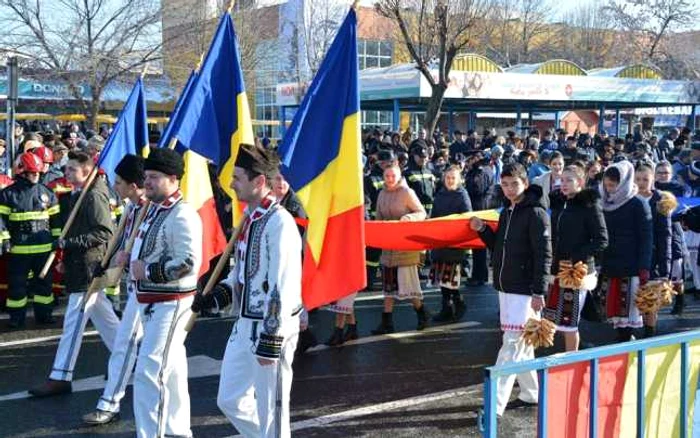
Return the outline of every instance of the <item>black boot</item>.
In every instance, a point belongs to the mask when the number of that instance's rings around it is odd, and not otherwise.
[[[26,309],[12,309],[8,312],[10,316],[7,326],[10,329],[23,329],[25,326],[26,313]]]
[[[454,316],[453,310],[451,306],[451,296],[450,291],[443,287],[441,291],[442,295],[442,304],[441,311],[436,315],[432,318],[434,322],[449,322],[453,320]]]
[[[675,302],[673,308],[670,314],[675,315],[681,316],[683,312],[685,294],[677,294]]]
[[[357,324],[348,324],[345,333],[343,337],[344,342],[345,342],[358,339],[357,328]]]
[[[394,328],[392,314],[391,312],[382,312],[382,321],[376,330],[372,330],[372,334],[377,335],[392,333],[394,332]]]
[[[631,340],[632,332],[632,328],[618,328],[617,331],[617,341],[620,342],[627,342]]]
[[[466,305],[459,292],[455,290],[452,294],[452,300],[454,308],[454,319],[457,321],[461,320],[466,312]]]
[[[650,338],[655,336],[656,334],[656,327],[654,326],[646,326],[645,324],[644,329],[644,337],[646,338]]]
[[[341,345],[344,343],[343,334],[343,329],[341,328],[336,327],[331,337],[326,343],[329,346],[336,346]]]
[[[309,349],[318,345],[318,341],[313,333],[309,327],[305,330],[300,332],[297,347],[295,353],[298,356],[302,355]]]
[[[429,318],[428,312],[426,310],[425,305],[421,303],[421,307],[415,309],[417,317],[417,326],[416,330],[420,331],[424,329],[428,326]]]

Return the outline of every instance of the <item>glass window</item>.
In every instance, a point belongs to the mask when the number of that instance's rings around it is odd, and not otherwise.
[[[393,49],[393,45],[391,41],[383,41],[361,40],[358,43],[358,53],[360,69],[379,67],[386,67],[392,65]]]

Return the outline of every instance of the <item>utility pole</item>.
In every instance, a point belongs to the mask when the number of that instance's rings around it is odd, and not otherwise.
[[[14,161],[16,153],[15,137],[14,132],[16,117],[16,108],[18,100],[18,82],[19,78],[18,63],[18,57],[14,55],[10,55],[7,59],[7,76],[8,80],[7,95],[6,141],[6,146],[7,172],[8,176],[12,176],[12,165]]]

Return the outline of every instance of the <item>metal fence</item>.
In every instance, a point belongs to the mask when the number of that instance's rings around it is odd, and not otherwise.
[[[548,373],[551,368],[579,363],[588,362],[590,367],[589,428],[589,438],[598,438],[598,383],[599,361],[605,358],[622,354],[636,353],[637,361],[636,423],[637,437],[645,437],[645,354],[651,348],[680,345],[681,358],[680,363],[680,374],[681,378],[680,391],[680,433],[680,438],[688,438],[689,415],[688,411],[689,401],[689,391],[695,391],[695,388],[689,388],[690,382],[689,365],[690,343],[700,340],[700,330],[662,336],[641,340],[605,346],[574,352],[557,354],[532,360],[490,367],[485,370],[484,395],[484,411],[481,418],[481,426],[484,438],[497,438],[497,419],[496,410],[497,380],[501,377],[533,371],[537,371],[539,383],[539,401],[537,417],[537,438],[548,437],[547,422],[548,398]],[[667,409],[674,409],[671,405]]]

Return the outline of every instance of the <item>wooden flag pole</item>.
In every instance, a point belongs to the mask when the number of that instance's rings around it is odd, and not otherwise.
[[[123,263],[117,263],[114,267],[107,269],[101,277],[93,278],[88,290],[88,294],[96,292],[107,287],[112,287],[117,284],[125,266]],[[130,252],[133,246],[139,228],[144,219],[151,201],[147,201],[143,206],[139,214],[135,219],[132,229],[124,248],[124,252]],[[104,269],[108,268],[111,259],[118,243],[126,227],[125,219],[126,215],[124,215],[120,224],[121,229],[111,240],[106,253],[106,257],[101,261],[101,267]],[[123,227],[121,222],[124,222]]]
[[[97,165],[95,165],[90,173],[74,206],[60,234],[59,239],[65,239],[68,232],[74,221],[87,193],[91,187],[97,175],[99,170]],[[39,278],[43,279],[45,278],[55,259],[56,252],[54,249],[50,254],[46,262],[39,275]]]
[[[220,276],[224,268],[229,261],[234,250],[239,236],[246,221],[246,216],[245,214],[238,226],[235,229],[214,269],[211,274],[201,294],[205,296],[209,294],[217,283]],[[192,312],[190,318],[185,327],[186,332],[190,332],[199,314],[198,312]]]
[[[232,11],[235,4],[235,0],[231,0],[227,9],[227,13],[231,14]]]

